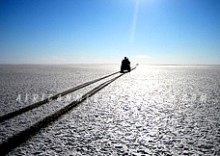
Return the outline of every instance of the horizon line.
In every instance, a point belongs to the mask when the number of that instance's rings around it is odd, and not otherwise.
[[[119,63],[0,63],[0,65],[116,65],[121,64],[121,62]],[[176,63],[137,63],[135,64],[141,65],[158,66],[220,66],[220,62],[219,64],[203,63],[205,64],[199,63],[188,63],[190,64],[184,63],[178,63],[180,64]]]

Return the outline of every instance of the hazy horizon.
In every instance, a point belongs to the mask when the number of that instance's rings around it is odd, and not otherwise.
[[[0,65],[119,65],[122,63],[120,62],[116,63],[31,63],[33,64],[29,63],[0,63]],[[134,66],[138,64],[138,65],[151,66],[220,66],[220,64],[173,64],[175,63],[171,64],[167,64],[169,63],[165,64],[161,63],[159,64],[155,64],[151,63],[153,64],[141,63],[143,64],[137,63],[132,63],[131,66]]]

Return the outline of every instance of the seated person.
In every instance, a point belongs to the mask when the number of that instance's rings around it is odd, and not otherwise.
[[[121,73],[130,72],[131,71],[130,62],[128,58],[127,57],[123,57],[125,58],[122,60],[121,69],[120,73],[121,71]]]

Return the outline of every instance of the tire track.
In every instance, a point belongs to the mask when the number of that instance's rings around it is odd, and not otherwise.
[[[60,97],[62,97],[70,93],[72,93],[78,90],[93,84],[97,82],[112,76],[117,74],[121,72],[118,72],[120,71],[113,73],[103,77],[87,82],[73,88],[67,90],[60,93],[58,93],[51,97],[35,103],[28,106],[15,111],[2,116],[0,116],[0,123],[10,119],[14,117],[24,113],[33,109],[41,106],[47,103],[57,99]]]
[[[47,127],[49,125],[53,122],[59,119],[61,116],[70,111],[70,110],[86,100],[88,98],[92,96],[110,84],[125,74],[127,73],[123,73],[101,84],[85,94],[79,99],[75,101],[71,102],[71,103],[52,114],[48,116],[24,130],[7,139],[7,140],[0,144],[0,147],[1,155],[5,155],[7,154],[15,148],[19,146],[23,143],[24,143],[37,133],[39,131],[43,128]],[[135,67],[131,69],[131,71],[137,68]],[[113,75],[117,73],[119,73],[117,72],[115,73],[113,73]]]

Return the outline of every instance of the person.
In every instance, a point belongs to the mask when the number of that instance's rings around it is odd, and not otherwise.
[[[127,57],[123,57],[125,58],[123,59],[121,64],[121,68],[120,72],[122,73],[129,72],[131,71],[130,62],[128,58]]]

